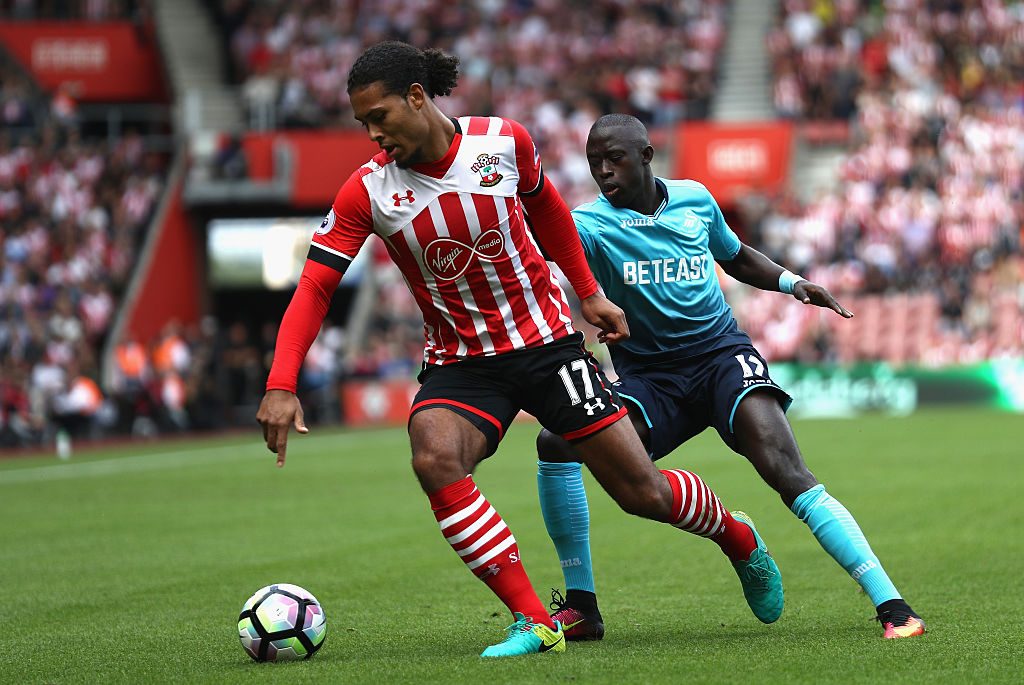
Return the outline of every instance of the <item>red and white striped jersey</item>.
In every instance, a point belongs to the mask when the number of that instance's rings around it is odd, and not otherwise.
[[[355,172],[341,188],[329,213],[314,236],[309,258],[343,271],[372,233],[378,234],[401,271],[425,318],[425,362],[439,365],[472,357],[495,355],[552,342],[573,332],[567,300],[527,225],[519,195],[539,190],[543,182],[540,160],[529,134],[519,123],[496,117],[463,117],[456,120],[457,130],[447,155],[437,162],[400,168],[382,152]]]

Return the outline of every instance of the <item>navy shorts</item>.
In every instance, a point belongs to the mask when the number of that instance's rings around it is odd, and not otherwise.
[[[627,410],[593,356],[583,345],[583,335],[578,332],[544,345],[494,356],[473,358],[442,366],[425,366],[419,377],[421,385],[410,411],[410,418],[419,411],[436,407],[448,409],[467,419],[486,436],[488,447],[487,457],[493,453],[510,424],[521,409],[536,417],[545,428],[571,442],[591,436],[627,415]]]
[[[731,449],[738,452],[733,427],[733,419],[740,401],[750,392],[761,389],[768,390],[777,396],[784,410],[788,409],[793,399],[770,378],[767,364],[752,345],[742,344],[718,349],[688,358],[650,364],[641,363],[636,357],[616,356],[616,369],[620,379],[613,384],[619,395],[639,409],[651,435],[649,448],[653,459],[664,457],[711,425]]]

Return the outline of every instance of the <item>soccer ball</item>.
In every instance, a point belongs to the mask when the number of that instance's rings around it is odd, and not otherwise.
[[[276,584],[262,588],[252,595],[244,604],[238,620],[239,636],[243,647],[250,657],[259,662],[270,662],[310,658],[323,644],[326,634],[326,622],[324,613],[317,599],[303,588],[290,584]]]

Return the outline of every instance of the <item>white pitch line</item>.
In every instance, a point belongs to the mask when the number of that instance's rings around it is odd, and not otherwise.
[[[0,471],[0,485],[72,479],[126,473],[132,473],[245,460],[266,459],[269,466],[273,467],[273,456],[261,442],[252,445],[244,444],[196,448],[129,456],[113,457],[97,461],[64,463]],[[307,444],[332,439],[337,441],[339,450],[347,449],[355,442],[363,442],[369,438],[378,438],[380,434],[392,429],[384,429],[354,433],[293,437],[289,445],[293,454]]]

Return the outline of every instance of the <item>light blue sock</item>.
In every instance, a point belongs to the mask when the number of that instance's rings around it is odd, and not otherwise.
[[[900,594],[885,572],[880,562],[871,549],[856,521],[844,506],[826,492],[824,485],[819,484],[798,496],[790,507],[793,513],[806,523],[823,548],[859,583],[876,607],[886,600],[901,598]]]
[[[581,463],[557,463],[538,461],[538,490],[542,513],[548,533],[555,547],[561,564],[567,591],[571,589],[595,592],[589,540],[589,510],[581,472]]]

